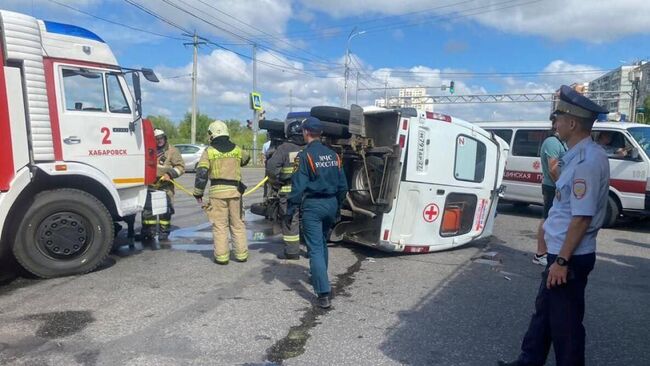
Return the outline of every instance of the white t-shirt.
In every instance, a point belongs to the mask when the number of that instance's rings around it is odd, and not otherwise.
[[[271,140],[267,141],[263,144],[262,151],[263,155],[266,156],[271,144]]]

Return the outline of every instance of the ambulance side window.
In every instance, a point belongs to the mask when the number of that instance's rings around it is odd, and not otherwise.
[[[108,95],[109,109],[111,113],[121,113],[130,114],[131,110],[128,104],[124,93],[122,89],[117,74],[107,74],[106,77]]]
[[[63,68],[62,73],[63,85],[65,97],[66,110],[71,111],[79,111],[106,112],[106,106],[104,94],[104,83],[102,73],[96,72],[81,68]]]
[[[497,129],[493,130],[489,130],[502,139],[507,142],[510,146],[513,133],[514,132],[510,129]]]
[[[484,178],[486,158],[486,145],[475,139],[465,135],[459,135],[457,138],[455,163],[454,170],[454,176],[456,180],[475,182],[482,182]]]
[[[521,129],[516,132],[512,146],[512,153],[514,156],[533,157],[540,157],[540,149],[543,142],[551,133],[549,130],[521,130]]]

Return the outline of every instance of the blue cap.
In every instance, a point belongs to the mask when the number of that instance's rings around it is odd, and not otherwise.
[[[302,126],[303,130],[307,130],[311,132],[318,133],[322,133],[323,129],[323,126],[321,122],[318,118],[313,117],[309,117],[305,118],[302,123]]]
[[[590,118],[595,119],[599,114],[608,113],[608,110],[602,107],[569,86],[562,85],[560,89],[559,98],[557,101],[556,107],[554,113],[565,113],[582,118]]]

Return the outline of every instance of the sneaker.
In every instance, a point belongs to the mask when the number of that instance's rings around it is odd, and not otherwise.
[[[328,293],[324,295],[319,295],[317,299],[317,305],[321,308],[326,309],[331,307],[331,301]]]
[[[548,263],[547,258],[547,253],[545,253],[541,255],[535,254],[532,260],[532,263],[544,266],[547,266]]]

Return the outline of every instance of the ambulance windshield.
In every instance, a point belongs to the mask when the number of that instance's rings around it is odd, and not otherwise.
[[[650,157],[650,127],[634,127],[628,129],[630,133],[637,142],[645,152],[646,156]]]

